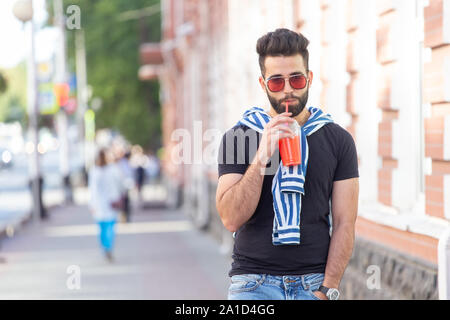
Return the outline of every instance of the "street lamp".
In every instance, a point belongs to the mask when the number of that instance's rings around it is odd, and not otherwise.
[[[39,142],[38,121],[38,115],[39,113],[37,99],[37,87],[36,70],[34,53],[35,49],[34,36],[33,13],[33,7],[32,0],[18,0],[14,3],[13,10],[15,17],[24,23],[29,22],[30,34],[30,44],[31,44],[28,62],[28,107],[30,132],[32,136],[32,141],[34,145],[32,156],[30,163],[31,183],[33,198],[33,219],[36,223],[40,217],[42,218],[46,217],[42,201],[42,178],[40,177],[39,162],[39,156],[37,148]]]
[[[13,13],[17,19],[18,19],[24,23],[25,23],[32,20],[33,16],[33,12],[32,1],[30,0],[17,0],[14,4],[13,9]]]

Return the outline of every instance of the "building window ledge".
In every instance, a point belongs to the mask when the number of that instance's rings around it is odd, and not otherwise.
[[[401,230],[423,235],[438,239],[439,239],[445,230],[450,227],[450,222],[446,220],[412,212],[400,212],[394,208],[377,203],[378,204],[363,205],[359,204],[359,209],[358,216],[376,223]]]

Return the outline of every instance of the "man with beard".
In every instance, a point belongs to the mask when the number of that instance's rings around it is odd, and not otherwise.
[[[246,111],[236,125],[225,133],[219,151],[219,178],[216,196],[216,206],[224,226],[234,234],[233,262],[229,274],[231,281],[228,293],[228,299],[296,299],[317,300],[338,299],[340,281],[351,256],[354,242],[354,230],[358,204],[358,165],[355,144],[350,134],[319,108],[306,106],[308,99],[308,92],[313,80],[313,74],[308,67],[308,40],[302,35],[287,29],[278,29],[259,38],[256,45],[261,72],[259,83],[267,96],[271,106],[267,111],[257,106]],[[296,121],[300,126],[301,165],[283,166],[277,147],[280,139],[293,137],[294,133],[288,125]]]

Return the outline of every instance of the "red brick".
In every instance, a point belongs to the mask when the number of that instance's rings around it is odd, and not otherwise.
[[[425,118],[424,120],[425,132],[440,133],[442,134],[444,129],[444,119],[445,118],[441,117],[433,116],[435,117]]]
[[[382,169],[378,170],[378,181],[379,193],[385,193],[390,195],[391,194],[392,186],[392,171],[387,169]]]
[[[379,155],[384,157],[391,158],[392,154],[392,122],[390,121],[383,121],[378,124],[379,128],[378,141],[378,153]]]
[[[431,202],[436,204],[439,203],[442,205],[443,205],[444,196],[443,195],[443,191],[435,190],[425,190],[425,193],[426,201],[431,201]]]
[[[443,182],[444,180],[442,175],[426,175],[425,178],[425,186],[426,190],[427,188],[439,190],[443,190]]]
[[[379,123],[379,130],[380,134],[384,135],[391,134],[392,132],[392,122],[390,121],[383,121]]]
[[[382,156],[383,157],[391,157],[392,155],[392,144],[384,143],[379,143],[378,148],[378,155]]]
[[[381,65],[380,70],[378,77],[377,106],[383,109],[391,109],[391,88],[393,72],[394,67],[394,63],[389,63]]]
[[[357,18],[356,6],[358,0],[347,0],[347,12],[346,10],[347,16],[346,20],[347,24],[346,27],[347,31],[349,31],[353,30],[358,27]]]
[[[445,85],[446,81],[450,81],[450,75],[445,73],[444,63],[447,58],[447,63],[450,63],[449,56],[450,58],[450,44],[442,47],[438,48],[432,50],[432,58],[431,62],[425,63],[424,66],[423,89],[423,101],[427,103],[435,103],[450,102],[446,100],[445,93]]]
[[[443,116],[450,115],[450,103],[439,103],[437,104],[433,104],[431,108],[432,112],[432,117],[439,117]]]
[[[398,119],[398,110],[388,110],[384,109],[383,111],[382,109],[382,122],[390,122],[393,120]]]
[[[435,203],[431,201],[427,201],[426,199],[425,210],[426,214],[432,216],[440,218],[445,218],[444,209],[443,205],[440,203]]]
[[[424,8],[425,30],[424,47],[435,47],[440,45],[445,44],[443,36],[444,34],[443,29],[444,25],[443,6],[443,0],[429,0],[429,5]]]
[[[393,29],[395,25],[395,21],[397,17],[397,11],[393,11],[381,16],[379,19],[379,27],[376,32],[377,50],[377,61],[381,63],[389,62],[395,60],[395,53],[392,46],[395,40],[393,37]]]
[[[382,160],[382,164],[384,169],[392,170],[393,169],[398,168],[398,161],[395,159],[383,158]]]
[[[348,112],[352,112],[350,111],[354,110],[353,95],[354,94],[352,91],[352,81],[350,81],[350,82],[346,87],[346,111]]]
[[[381,169],[378,169],[378,177],[379,181],[383,181],[383,183],[390,182],[392,179],[392,171],[390,168],[386,167],[382,167]],[[392,158],[388,158],[386,159],[390,159]]]
[[[352,73],[359,71],[356,67],[355,62],[357,57],[354,56],[354,55],[356,36],[355,32],[350,32],[348,33],[347,54],[347,61],[346,68],[347,72]]]
[[[425,157],[429,157],[429,158],[442,160],[444,155],[444,149],[442,144],[426,144],[425,147]]]
[[[390,144],[391,146],[392,142],[392,134],[380,134],[378,140],[380,144]]]
[[[433,160],[432,163],[432,171],[433,175],[442,174],[440,175],[450,174],[450,161]]]
[[[443,142],[444,138],[442,132],[438,133],[426,133],[425,136],[425,144],[438,145],[443,145]]]
[[[378,201],[386,205],[391,205],[392,201],[392,171],[387,169],[382,169],[378,170]]]

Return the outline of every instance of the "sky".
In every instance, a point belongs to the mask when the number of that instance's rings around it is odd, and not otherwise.
[[[0,0],[0,69],[12,68],[22,61],[26,60],[29,50],[29,42],[23,24],[13,15],[12,11],[13,5],[16,0]],[[36,45],[36,58],[38,62],[50,59],[55,48],[54,45],[57,35],[54,28],[43,28],[43,24],[45,23],[47,16],[45,0],[33,0],[35,29],[40,29],[36,33],[35,43]]]

